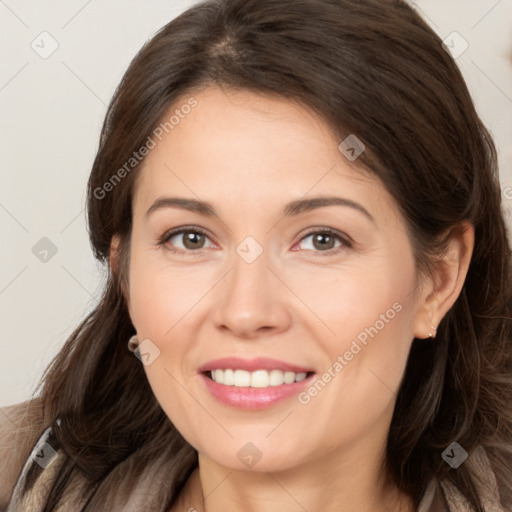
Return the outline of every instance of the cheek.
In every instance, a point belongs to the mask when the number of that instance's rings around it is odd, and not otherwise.
[[[189,358],[190,334],[183,331],[188,319],[187,313],[201,296],[201,290],[187,277],[187,273],[177,270],[171,271],[156,264],[156,258],[152,261],[134,251],[130,273],[130,289],[132,320],[141,341],[148,339],[157,346],[158,354],[144,369],[153,394],[168,417],[182,432],[190,429],[189,418],[189,411],[196,410],[197,404],[188,392],[185,383],[184,369]]]
[[[186,314],[191,310],[208,288],[208,277],[204,272],[169,264],[166,259],[162,249],[145,252],[141,249],[134,248],[131,259],[130,274],[130,306],[132,321],[139,335],[157,340],[162,340],[171,336],[171,331]]]
[[[295,274],[293,285],[293,290],[302,290],[304,300],[315,315],[317,338],[327,356],[324,372],[320,378],[333,392],[324,392],[321,382],[317,387],[325,397],[317,401],[332,402],[332,411],[339,410],[339,405],[344,403],[344,410],[359,410],[361,414],[373,414],[387,406],[399,387],[405,367],[413,336],[413,319],[415,312],[414,294],[416,273],[413,259],[406,246],[402,251],[398,250],[384,257],[372,259],[371,264],[346,267],[333,280],[333,273]]]
[[[285,281],[303,304],[301,318],[330,348],[330,354],[349,348],[351,341],[357,338],[363,343],[378,334],[397,330],[408,315],[404,312],[411,299],[414,280],[414,265],[403,257],[401,261],[390,257],[379,260],[377,265],[374,260],[366,264],[357,261],[351,265],[327,268],[292,268],[282,272]]]
[[[324,381],[333,382],[332,393],[326,393],[324,406],[333,411],[337,422],[345,422],[344,416],[348,410],[354,415],[351,419],[360,429],[373,422],[386,411],[390,411],[397,395],[406,365],[412,339],[412,330],[414,309],[409,287],[403,284],[394,287],[389,284],[378,290],[376,281],[372,293],[351,293],[351,301],[346,301],[340,322],[340,333],[336,342],[330,342],[326,348],[329,355],[330,365],[320,378]]]
[[[410,347],[409,333],[411,309],[404,298],[391,293],[388,297],[373,297],[361,302],[354,300],[346,304],[347,308],[343,313],[345,329],[335,337],[323,336],[324,349],[328,356],[323,372],[299,398],[311,417],[315,417],[322,430],[338,437],[340,443],[352,443],[357,437],[369,432],[375,425],[390,422],[395,401],[402,379]]]

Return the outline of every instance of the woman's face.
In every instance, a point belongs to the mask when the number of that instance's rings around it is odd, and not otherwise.
[[[421,319],[414,260],[405,225],[394,201],[377,179],[363,175],[345,155],[336,140],[320,118],[285,100],[210,87],[202,92],[175,105],[167,118],[179,109],[179,121],[169,128],[146,157],[134,198],[133,221],[129,277],[129,312],[139,337],[147,375],[154,394],[171,421],[201,455],[225,467],[275,471],[328,460],[330,456],[350,453],[357,459],[383,449],[411,343]],[[318,198],[333,201],[322,205]],[[179,108],[192,103],[194,108]]]

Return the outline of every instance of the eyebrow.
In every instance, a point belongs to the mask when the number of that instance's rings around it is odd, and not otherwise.
[[[296,216],[302,213],[329,206],[340,206],[349,207],[358,211],[363,214],[371,221],[375,224],[375,220],[371,214],[360,204],[349,199],[333,196],[319,196],[306,199],[295,200],[288,203],[284,207],[282,215],[286,217]],[[159,197],[151,206],[145,214],[145,219],[158,210],[166,208],[178,208],[197,213],[201,215],[209,217],[218,216],[210,202],[188,198],[176,197]]]

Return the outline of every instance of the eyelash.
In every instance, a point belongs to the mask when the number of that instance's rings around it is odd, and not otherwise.
[[[316,228],[302,234],[299,242],[313,234],[321,234],[331,236],[339,240],[342,244],[342,246],[324,251],[312,251],[321,256],[325,255],[330,256],[335,255],[341,252],[342,250],[353,247],[351,240],[345,235],[337,231],[330,228],[324,228],[320,229]],[[194,226],[187,226],[174,230],[168,231],[161,237],[158,243],[159,246],[163,246],[174,236],[188,232],[200,234],[209,238],[208,233],[202,229]],[[194,250],[185,250],[174,247],[167,247],[165,248],[173,253],[184,255],[191,255],[190,253],[197,256],[201,255],[204,249]]]

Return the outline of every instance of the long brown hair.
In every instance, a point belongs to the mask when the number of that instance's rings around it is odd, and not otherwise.
[[[128,495],[138,479],[162,453],[166,462],[165,480],[155,478],[155,510],[165,511],[172,504],[197,463],[197,455],[164,414],[150,388],[141,364],[125,347],[134,330],[127,311],[124,295],[129,258],[133,194],[140,163],[108,187],[104,185],[146,142],[171,106],[210,84],[280,96],[306,106],[321,115],[341,141],[353,133],[367,146],[357,161],[359,167],[377,175],[395,199],[405,219],[419,270],[427,272],[443,248],[444,234],[466,218],[475,226],[475,247],[465,284],[456,302],[440,323],[436,339],[430,342],[414,340],[392,420],[386,455],[387,469],[396,485],[418,503],[433,475],[458,487],[477,511],[483,511],[469,466],[463,465],[454,471],[441,459],[441,452],[455,440],[469,453],[479,445],[485,447],[498,481],[503,506],[512,506],[512,357],[510,255],[502,210],[496,151],[490,135],[480,120],[459,69],[437,35],[404,0],[207,0],[190,8],[162,28],[136,55],[110,102],[89,181],[87,207],[90,239],[97,260],[106,264],[113,235],[121,237],[119,269],[108,270],[108,279],[100,302],[72,334],[43,377],[41,396],[46,427],[60,418],[50,442],[67,454],[51,487],[44,511],[52,511],[78,474],[86,482],[82,494],[90,497],[87,509],[96,510],[108,503],[110,490]],[[26,483],[29,490],[41,470],[33,468]]]

